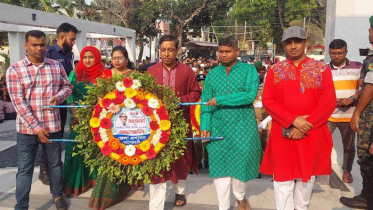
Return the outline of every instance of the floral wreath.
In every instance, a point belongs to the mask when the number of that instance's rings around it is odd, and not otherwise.
[[[162,148],[164,148],[169,139],[171,124],[167,111],[162,102],[155,96],[149,92],[145,93],[140,87],[142,86],[139,80],[130,78],[125,78],[121,81],[115,82],[116,90],[110,92],[101,99],[95,107],[90,122],[91,130],[94,140],[101,149],[102,154],[111,158],[119,162],[124,165],[137,165],[143,161],[155,158]],[[151,118],[150,124],[151,132],[150,136],[144,141],[137,145],[126,145],[113,135],[111,128],[112,126],[112,116],[119,113],[122,107],[130,109],[138,108],[142,110],[142,113]]]
[[[196,135],[200,135],[200,123],[201,109],[201,105],[192,105],[190,109],[191,109],[191,113],[190,111],[191,117],[191,121],[192,129],[195,133]],[[201,98],[197,101],[200,102],[201,102]]]
[[[170,170],[170,164],[174,162],[182,155],[186,147],[185,137],[188,132],[188,126],[183,117],[183,113],[178,104],[180,101],[171,88],[156,84],[154,79],[149,73],[141,74],[137,72],[133,72],[130,77],[125,78],[121,75],[115,75],[109,79],[97,79],[95,86],[88,86],[87,94],[79,104],[88,105],[85,109],[77,109],[76,116],[79,120],[79,124],[74,125],[73,128],[78,134],[76,139],[82,140],[75,146],[82,148],[78,153],[84,155],[85,164],[90,167],[91,171],[98,169],[98,173],[107,175],[110,180],[118,184],[125,182],[135,184],[141,181],[145,183],[150,183],[150,179],[156,175],[161,176],[161,171]],[[120,139],[116,138],[111,129],[113,124],[112,120],[114,116],[118,116],[122,109],[135,110],[139,110],[151,121],[147,125],[150,129],[150,135],[140,143],[136,145],[125,144]]]

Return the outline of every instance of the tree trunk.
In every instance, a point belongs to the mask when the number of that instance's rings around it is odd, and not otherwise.
[[[140,49],[138,58],[137,62],[139,63],[143,60],[142,59],[144,48],[144,42],[140,42]]]
[[[181,55],[182,42],[183,26],[181,24],[178,26],[176,26],[176,37],[178,41],[179,45],[178,48],[177,57],[180,57]]]
[[[283,22],[282,6],[283,6],[281,2],[281,0],[277,0],[278,12],[278,14],[282,30],[284,31],[285,29],[284,20]]]

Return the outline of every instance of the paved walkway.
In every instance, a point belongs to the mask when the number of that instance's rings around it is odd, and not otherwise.
[[[17,172],[15,154],[15,121],[6,121],[0,125],[0,210],[13,209],[15,201],[14,193],[15,191],[15,176]],[[214,184],[212,179],[208,178],[208,173],[206,169],[202,169],[198,177],[193,175],[188,176],[186,193],[187,197],[187,205],[182,208],[177,208],[173,206],[174,195],[171,191],[171,184],[168,185],[167,201],[165,207],[166,210],[176,209],[183,210],[217,210],[217,198]],[[314,192],[311,201],[309,210],[345,210],[350,209],[343,206],[339,203],[340,196],[353,196],[361,191],[361,177],[359,173],[359,167],[355,164],[353,168],[354,183],[346,185],[349,191],[342,191],[338,189],[333,189],[326,185],[321,185],[317,183],[314,188]],[[275,201],[273,189],[273,185],[271,177],[264,177],[261,179],[252,180],[248,183],[247,196],[253,209],[258,210],[269,210],[275,209]],[[49,187],[42,184],[37,178],[39,170],[38,165],[35,168],[30,198],[30,209],[44,210],[55,209],[49,193]],[[145,189],[129,195],[126,200],[115,206],[108,209],[117,210],[115,209],[138,210],[148,210],[149,190],[147,185]],[[340,166],[342,159],[341,155],[337,156],[336,154],[342,154],[342,148],[339,134],[334,133],[336,153],[334,152],[332,157],[333,169],[340,177],[342,172]],[[89,191],[76,198],[68,199],[69,209],[88,209],[87,205],[91,191]],[[231,197],[231,209],[237,209],[233,195]],[[6,157],[7,161],[2,161],[2,157]]]

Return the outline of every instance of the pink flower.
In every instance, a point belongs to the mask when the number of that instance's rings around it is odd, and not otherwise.
[[[152,159],[156,157],[156,152],[154,150],[154,145],[152,149],[151,147],[145,154],[146,155],[148,159]]]
[[[153,130],[157,130],[159,127],[158,123],[155,121],[151,121],[150,124],[150,128]]]
[[[101,153],[106,156],[110,156],[111,152],[112,152],[109,146],[108,147],[108,142],[104,143],[106,144],[101,148]]]
[[[125,78],[123,81],[124,86],[127,88],[131,87],[133,85],[133,81],[132,78]]]
[[[112,100],[107,98],[106,98],[101,101],[102,105],[106,108],[112,103]]]
[[[149,116],[153,114],[153,109],[147,106],[143,106],[142,111],[144,114]]]
[[[109,129],[111,126],[111,120],[107,118],[103,118],[100,122],[100,126],[105,129]]]

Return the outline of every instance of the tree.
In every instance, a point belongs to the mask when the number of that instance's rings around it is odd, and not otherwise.
[[[262,47],[273,38],[275,44],[280,45],[281,43],[281,33],[289,26],[297,25],[306,28],[310,44],[315,43],[320,43],[320,37],[323,37],[325,25],[325,16],[321,16],[325,11],[325,6],[326,0],[237,0],[230,13],[230,14],[233,19],[237,19],[241,26],[244,21],[246,21],[252,25],[259,26],[261,30],[260,33],[253,34],[259,40]]]
[[[55,12],[55,10],[52,6],[52,3],[54,3],[50,0],[0,0],[1,3],[5,3],[15,5],[29,8],[34,9],[40,10],[48,12]]]
[[[172,21],[175,30],[173,32],[176,36],[180,44],[182,44],[182,36],[190,33],[190,29],[193,29],[194,33],[199,33],[202,26],[210,26],[213,21],[222,18],[227,17],[227,13],[229,9],[233,4],[234,1],[224,0],[161,0],[162,10],[162,19]]]
[[[155,36],[161,31],[157,29],[155,24],[157,20],[160,16],[159,1],[149,1],[127,0],[97,0],[92,4],[90,6],[86,5],[82,7],[83,3],[79,2],[80,8],[85,8],[85,12],[80,14],[84,18],[88,18],[89,20],[93,20],[90,18],[99,18],[101,22],[111,24],[118,25],[134,29],[136,32],[136,41],[139,45],[140,49],[138,60],[140,63],[143,53],[144,45],[150,42],[150,38]],[[100,12],[100,16],[95,16],[98,12]]]

